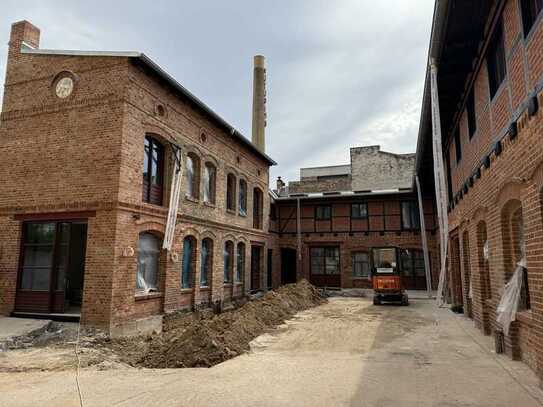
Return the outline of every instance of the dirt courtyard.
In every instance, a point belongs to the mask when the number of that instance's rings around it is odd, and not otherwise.
[[[373,306],[367,298],[331,298],[328,303],[299,313],[271,333],[262,335],[252,342],[251,351],[210,368],[164,369],[139,369],[120,365],[105,369],[98,366],[81,369],[80,380],[84,406],[360,406],[437,406],[444,407],[493,406],[542,406],[543,395],[535,375],[523,364],[493,353],[490,339],[479,334],[468,320],[445,309],[436,309],[434,303],[427,300],[412,300],[410,307],[390,306]],[[0,373],[0,406],[79,406],[74,370],[40,372],[36,371]],[[34,350],[28,350],[30,360]]]

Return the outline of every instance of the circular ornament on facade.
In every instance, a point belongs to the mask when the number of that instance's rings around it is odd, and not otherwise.
[[[74,82],[73,78],[69,76],[67,76],[60,78],[57,82],[55,88],[55,92],[56,96],[62,99],[64,99],[70,96],[73,92],[74,86]]]

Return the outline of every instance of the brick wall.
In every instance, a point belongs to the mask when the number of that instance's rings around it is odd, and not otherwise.
[[[36,48],[39,44],[39,30],[26,22],[13,26],[0,125],[0,148],[6,161],[18,164],[0,169],[0,176],[5,180],[0,198],[0,225],[11,232],[0,237],[0,312],[7,315],[13,310],[16,292],[21,223],[13,216],[60,216],[67,211],[93,211],[94,215],[88,218],[88,233],[82,315],[83,324],[115,328],[128,321],[242,296],[250,286],[250,252],[252,243],[264,248],[260,278],[265,281],[265,251],[276,243],[268,232],[269,205],[268,184],[268,163],[237,140],[184,97],[165,85],[155,76],[128,58],[21,54],[20,49],[22,40]],[[173,162],[171,142],[181,146],[184,159],[189,152],[201,160],[200,172],[207,161],[216,166],[216,202],[212,205],[203,202],[201,183],[200,195],[193,198],[186,197],[187,177],[183,178],[178,220],[172,252],[161,254],[158,292],[142,296],[136,295],[137,249],[140,232],[150,232],[161,238],[164,234]],[[142,203],[142,174],[145,134],[153,134],[165,147],[164,205],[160,206]],[[225,240],[244,243],[246,258],[242,282],[225,285],[223,279],[223,249]],[[248,184],[247,214],[239,215],[237,196],[235,211],[226,211],[226,180],[228,173]],[[193,287],[181,289],[183,238],[190,235],[196,240]],[[213,264],[209,287],[200,290],[200,254],[202,238],[213,238]],[[74,93],[65,99],[56,98],[54,88],[59,74],[72,76],[75,82]],[[262,229],[253,229],[253,191],[257,187],[262,193]],[[280,284],[276,271],[273,284]]]
[[[458,165],[452,165],[452,176],[453,192],[456,193],[464,182],[477,168],[481,168],[481,176],[449,213],[449,230],[462,241],[469,238],[469,246],[474,248],[461,254],[462,274],[470,272],[473,289],[473,315],[476,324],[487,334],[500,327],[495,322],[496,314],[495,310],[500,299],[500,292],[512,273],[520,252],[518,244],[520,234],[515,222],[521,218],[526,252],[531,309],[519,313],[506,340],[506,351],[511,357],[523,359],[543,377],[543,299],[542,295],[543,267],[542,257],[543,249],[543,217],[541,193],[543,186],[543,150],[541,139],[543,122],[540,109],[533,117],[529,117],[527,111],[527,97],[540,89],[543,67],[540,61],[543,48],[543,26],[539,19],[528,36],[524,38],[517,1],[510,0],[506,3],[503,15],[507,71],[507,76],[494,98],[490,100],[488,85],[488,76],[485,63],[475,79],[475,108],[477,119],[477,131],[470,141],[467,132],[467,122],[465,111],[460,124],[462,159]],[[518,124],[518,136],[511,140],[505,132],[512,121]],[[481,165],[482,158],[490,152],[491,163],[488,169]],[[501,141],[502,152],[498,155],[490,151],[497,141]],[[487,261],[483,255],[483,242],[488,239],[489,252]],[[454,144],[449,151],[452,164],[455,156]],[[539,106],[543,100],[539,94]]]

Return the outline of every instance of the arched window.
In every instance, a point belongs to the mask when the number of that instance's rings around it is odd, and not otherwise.
[[[210,285],[212,275],[213,259],[213,240],[209,238],[202,239],[201,252],[201,258],[200,281],[200,287],[206,287]]]
[[[243,281],[244,270],[245,266],[245,244],[241,242],[237,244],[237,261],[236,266],[237,264],[236,271],[236,282],[240,282]]]
[[[159,263],[160,249],[161,243],[159,238],[148,232],[140,233],[138,245],[138,257],[136,281],[137,290],[147,292],[157,290]]]
[[[226,204],[227,210],[234,211],[235,211],[236,201],[236,178],[234,174],[229,173],[227,176],[227,183],[226,200]]]
[[[181,288],[191,288],[193,285],[193,281],[195,272],[196,254],[196,239],[192,236],[186,236],[183,241],[183,258],[181,278]]]
[[[211,204],[215,204],[216,194],[216,167],[210,162],[206,162],[204,172],[204,201]]]
[[[228,283],[232,282],[233,256],[233,243],[230,241],[226,241],[225,243],[223,255],[224,263],[224,283]]]
[[[253,193],[253,227],[256,229],[262,229],[263,225],[263,195],[262,191],[258,188],[254,188]]]
[[[515,265],[523,259],[525,259],[526,254],[524,233],[523,216],[522,207],[518,207],[512,214],[510,224],[512,259]],[[525,266],[522,271],[523,275],[523,281],[521,289],[520,298],[519,309],[524,310],[531,308],[529,291],[528,276],[528,272]]]
[[[194,199],[199,199],[200,171],[200,159],[196,154],[192,153],[188,153],[186,162],[187,178],[187,191],[186,193],[187,197]]]
[[[238,210],[240,215],[245,216],[246,216],[247,212],[247,184],[245,180],[241,179],[240,178],[239,185],[239,197]]]
[[[142,198],[144,202],[158,205],[162,205],[163,197],[163,184],[164,162],[164,148],[161,143],[151,136],[145,136],[144,152],[143,175],[143,181]]]

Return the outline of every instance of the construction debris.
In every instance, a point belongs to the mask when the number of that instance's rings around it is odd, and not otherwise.
[[[318,290],[304,280],[296,284],[288,285],[267,293],[262,297],[246,303],[237,309],[217,315],[196,312],[180,316],[174,328],[154,336],[119,339],[109,341],[103,345],[108,347],[118,356],[121,361],[135,367],[160,368],[209,367],[241,354],[249,350],[249,343],[259,335],[279,325],[299,311],[310,308],[325,302]]]

